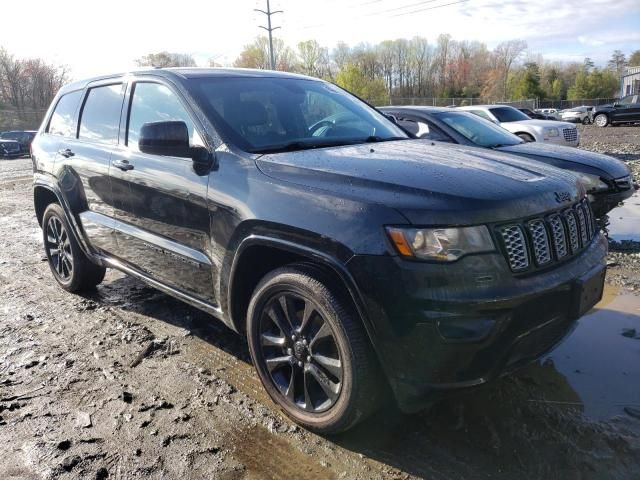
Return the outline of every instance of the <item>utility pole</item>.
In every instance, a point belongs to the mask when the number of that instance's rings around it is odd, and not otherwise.
[[[264,14],[267,16],[267,27],[263,26],[258,27],[268,31],[269,45],[270,70],[275,70],[275,63],[273,47],[272,31],[277,29],[281,27],[272,27],[271,16],[284,11],[280,10],[276,11],[271,11],[270,6],[270,0],[266,0],[267,6],[267,10],[254,9],[254,10]]]

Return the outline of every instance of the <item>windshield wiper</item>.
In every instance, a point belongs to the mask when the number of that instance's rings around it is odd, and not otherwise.
[[[369,143],[384,142],[388,141],[409,139],[409,137],[391,137],[385,138],[377,136],[370,136],[364,139],[339,139],[311,142],[299,141],[293,141],[285,144],[261,147],[250,150],[248,152],[258,154],[275,153],[297,151],[319,148],[352,145],[364,143]]]
[[[408,137],[396,137],[398,136],[384,138],[379,136],[373,135],[368,137],[364,140],[364,143],[373,143],[390,141],[401,140],[406,140],[410,138]]]
[[[254,149],[248,151],[251,153],[264,154],[269,153],[273,153],[297,151],[326,147],[339,146],[347,145],[352,143],[344,140],[332,140],[334,141],[316,142],[311,142],[295,141],[284,144],[261,147]]]

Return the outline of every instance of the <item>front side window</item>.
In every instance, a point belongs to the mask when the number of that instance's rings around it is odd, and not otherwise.
[[[88,93],[82,112],[80,121],[79,138],[100,143],[111,144],[116,144],[118,140],[119,127],[123,96],[122,95],[122,83],[104,86],[91,88]]]
[[[435,113],[438,119],[475,144],[484,147],[494,147],[519,144],[523,143],[520,138],[492,122],[462,112]]]
[[[510,107],[496,107],[490,109],[491,112],[497,119],[501,123],[521,121],[525,120],[529,120],[531,119],[518,110],[514,108]]]
[[[138,150],[138,141],[141,128],[145,123],[149,123],[165,121],[182,121],[186,123],[190,139],[190,144],[202,146],[203,144],[188,113],[174,92],[166,86],[161,84],[148,82],[137,82],[134,87],[128,124],[127,145],[134,149]]]
[[[383,141],[409,138],[407,134],[376,110],[338,87],[322,81],[292,78],[224,77],[190,78],[192,91],[201,107],[225,140],[248,152],[261,153]]]
[[[82,96],[82,91],[80,90],[63,95],[59,100],[52,114],[47,131],[49,134],[67,137],[75,137],[76,128],[75,125],[75,114]]]

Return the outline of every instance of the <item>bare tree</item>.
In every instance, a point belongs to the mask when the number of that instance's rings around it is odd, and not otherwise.
[[[160,67],[196,67],[197,65],[194,59],[190,54],[182,53],[172,53],[165,51],[155,53],[150,53],[140,58],[135,60],[136,65],[141,67],[145,66]]]
[[[509,40],[498,45],[494,51],[497,67],[501,69],[502,73],[502,87],[503,99],[507,98],[508,79],[511,69],[514,64],[527,48],[527,43],[523,40]]]

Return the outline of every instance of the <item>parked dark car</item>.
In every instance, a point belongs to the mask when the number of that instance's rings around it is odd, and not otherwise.
[[[635,94],[626,96],[612,104],[602,105],[593,107],[590,114],[591,122],[600,127],[604,127],[611,125],[640,122],[640,95]]]
[[[459,148],[413,139],[382,114],[336,86],[316,79],[278,72],[225,69],[156,69],[83,81],[66,86],[57,95],[32,146],[35,212],[43,230],[44,247],[54,279],[69,292],[99,285],[107,267],[115,268],[206,311],[247,338],[252,360],[268,393],[293,420],[323,434],[346,430],[375,411],[388,385],[402,409],[414,412],[445,393],[477,386],[536,358],[553,347],[602,296],[607,243],[595,227],[582,184],[562,170],[481,149]]]
[[[541,113],[535,112],[527,108],[519,108],[520,111],[532,119],[547,120],[556,120],[556,118]]]
[[[381,107],[381,111],[394,117],[399,125],[416,136],[437,141],[491,149],[534,160],[574,172],[583,183],[588,193],[595,216],[601,217],[632,195],[638,187],[633,178],[630,169],[624,162],[607,155],[556,145],[534,142],[525,142],[520,138],[497,125],[476,115],[466,112],[444,108],[411,106],[413,107]]]
[[[19,143],[21,151],[21,155],[28,155],[30,152],[30,147],[33,140],[37,132],[35,131],[8,131],[0,133],[0,139],[5,139],[17,141]]]
[[[5,158],[16,158],[22,156],[20,145],[19,143],[13,140],[4,139],[0,138],[0,157]]]

